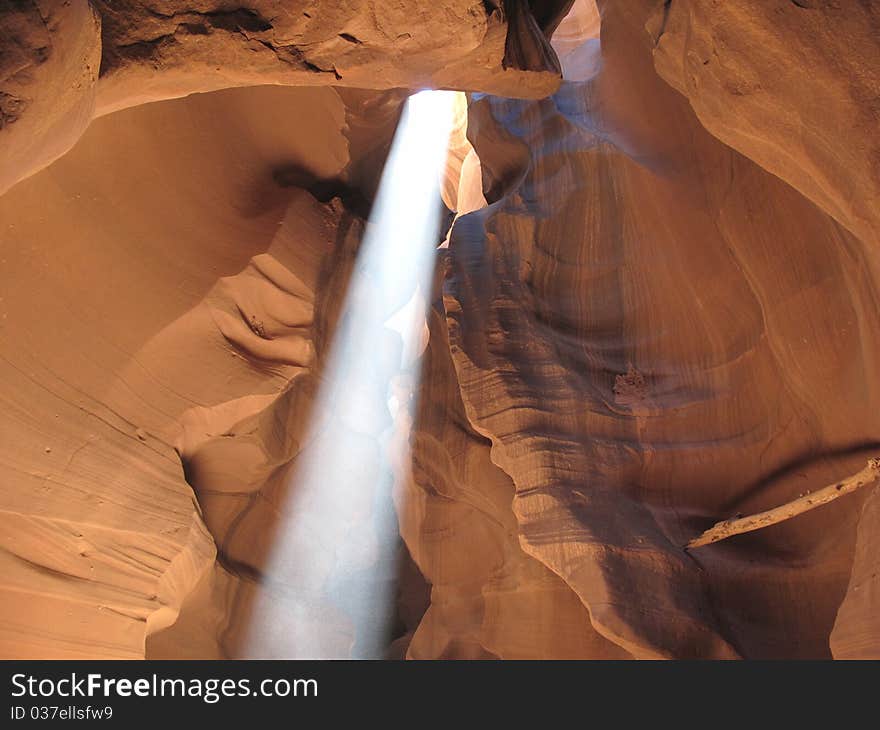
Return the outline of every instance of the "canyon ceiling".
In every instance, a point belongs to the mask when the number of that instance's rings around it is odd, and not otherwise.
[[[0,0],[0,658],[197,658],[358,655],[358,624],[335,599],[340,582],[378,585],[393,597],[394,614],[381,655],[394,658],[880,658],[880,489],[875,482],[792,519],[687,552],[683,546],[716,522],[781,506],[859,472],[880,447],[880,2],[846,0],[254,0],[246,5],[205,0]],[[410,450],[389,468],[385,444],[361,438],[355,501],[339,505],[347,519],[331,535],[305,504],[292,550],[306,559],[325,543],[318,583],[305,589],[274,573],[270,553],[287,521],[296,463],[321,452],[308,430],[321,410],[316,397],[389,149],[409,92],[428,87],[461,91],[442,184],[444,215],[423,353],[415,363],[414,418],[388,424]],[[379,528],[395,532],[392,555],[376,547]],[[401,348],[390,329],[376,347]]]

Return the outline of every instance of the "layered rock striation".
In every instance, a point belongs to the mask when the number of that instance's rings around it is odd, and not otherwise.
[[[880,653],[877,568],[880,488],[873,484],[790,520],[687,552],[682,546],[717,521],[781,505],[857,472],[880,448],[877,96],[880,53],[871,3],[677,0],[398,3],[261,1],[252,6],[26,0],[1,6],[0,72],[0,449],[2,544],[0,656],[188,658],[381,655],[414,658],[876,658]],[[448,223],[440,233],[425,351],[398,385],[416,412],[389,425],[410,450],[390,466],[387,442],[345,434],[359,457],[338,529],[318,519],[333,494],[296,501],[298,463],[322,458],[341,423],[315,399],[406,90],[423,85],[463,89],[441,189]],[[339,596],[342,583],[394,597],[385,645],[369,645]],[[313,562],[309,582],[270,559],[282,542],[294,558]],[[389,533],[392,551],[378,549],[377,529]],[[390,331],[376,349],[400,347]]]

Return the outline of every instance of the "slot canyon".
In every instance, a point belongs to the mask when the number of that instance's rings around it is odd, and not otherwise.
[[[0,0],[0,659],[219,659],[258,658],[516,659],[880,659],[880,4],[871,0],[394,0]],[[696,540],[717,523],[723,534]]]

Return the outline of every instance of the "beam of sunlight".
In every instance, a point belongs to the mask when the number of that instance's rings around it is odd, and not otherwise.
[[[277,532],[262,585],[253,604],[244,654],[253,657],[380,657],[388,642],[395,595],[397,523],[390,495],[393,478],[392,465],[402,463],[408,442],[394,430],[410,420],[419,371],[413,364],[427,345],[425,317],[439,239],[440,178],[452,125],[456,92],[422,91],[407,100],[385,168],[337,328],[327,357],[307,438],[291,474],[284,505],[279,508]]]

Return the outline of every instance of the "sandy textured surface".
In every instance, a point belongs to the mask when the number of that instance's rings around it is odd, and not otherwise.
[[[762,512],[844,479],[880,455],[880,254],[878,250],[878,109],[880,65],[876,9],[860,2],[663,0],[544,2],[309,2],[291,6],[263,0],[253,6],[28,1],[0,4],[0,348],[0,657],[194,658],[357,655],[365,643],[358,622],[338,601],[341,582],[392,596],[393,624],[380,654],[400,658],[880,658],[880,487],[867,486],[790,519],[686,553],[682,546],[719,521]],[[411,449],[390,465],[386,442],[340,430],[358,463],[344,501],[325,493],[292,503],[298,462],[324,458],[340,424],[316,405],[333,335],[407,89],[424,85],[461,89],[441,187],[444,212],[424,355],[397,385],[403,398],[415,382],[416,418],[390,424]],[[310,561],[310,578],[280,570],[271,555],[284,535],[291,559]],[[335,506],[344,519],[332,530],[313,508]],[[391,552],[377,549],[377,524],[387,531]],[[377,353],[396,347],[391,337],[376,342]]]

